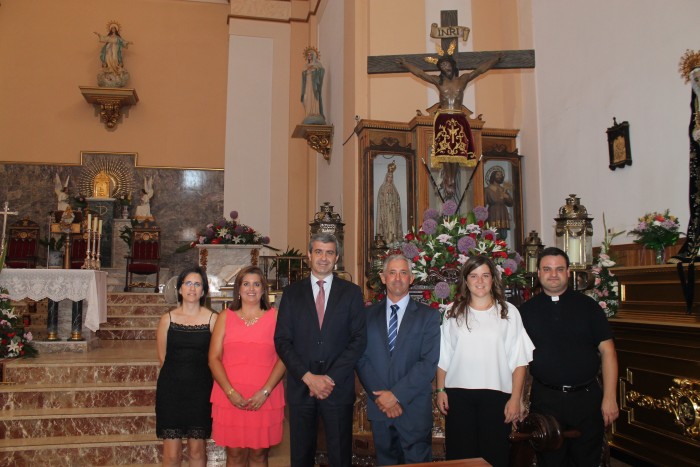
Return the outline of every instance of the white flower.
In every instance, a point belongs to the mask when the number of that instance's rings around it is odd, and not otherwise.
[[[468,261],[469,257],[463,254],[459,254],[458,258],[457,259],[460,264],[464,264]]]
[[[442,243],[445,244],[445,243],[449,243],[452,238],[452,236],[448,234],[441,234],[437,236],[437,240]]]
[[[425,271],[417,270],[413,270],[413,272],[416,278],[420,281],[422,281],[427,280],[428,276],[428,275]]]
[[[10,319],[14,319],[17,317],[14,312],[14,308],[8,310],[6,309],[2,309],[3,314],[6,316]]]
[[[228,228],[224,227],[221,228],[217,230],[217,236],[222,237],[223,237],[230,233],[229,232]]]
[[[616,263],[610,259],[608,258],[606,259],[602,258],[603,255],[601,255],[601,258],[600,264],[604,267],[609,268],[615,266]]]
[[[468,224],[465,228],[466,232],[469,233],[476,233],[477,235],[479,234],[481,230],[479,226],[476,224]]]
[[[455,227],[458,221],[457,218],[450,220],[450,219],[446,217],[444,220],[442,225],[446,228],[446,229],[451,230]]]
[[[232,238],[232,243],[236,244],[240,243],[244,243],[244,239],[243,238],[239,236],[236,236]]]
[[[18,344],[18,341],[13,339],[12,341],[7,347],[9,353],[13,353],[15,354],[14,356],[18,355],[20,350],[20,348]]]

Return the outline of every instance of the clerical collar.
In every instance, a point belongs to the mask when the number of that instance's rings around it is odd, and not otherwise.
[[[559,301],[560,299],[560,297],[558,296],[550,296],[552,302],[556,302],[555,303]]]

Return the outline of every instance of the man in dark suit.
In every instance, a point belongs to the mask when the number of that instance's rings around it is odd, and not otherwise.
[[[357,364],[358,375],[368,395],[368,417],[371,421],[377,461],[377,465],[390,465],[428,462],[432,461],[432,381],[436,373],[440,350],[440,315],[438,311],[410,299],[408,291],[414,279],[411,262],[402,255],[393,255],[386,258],[380,278],[387,288],[387,298],[369,308],[367,312],[367,348]]]
[[[330,465],[334,467],[350,466],[352,454],[352,422],[355,393],[354,367],[366,347],[366,328],[364,304],[360,288],[356,285],[334,276],[332,272],[339,256],[337,239],[333,235],[322,233],[310,237],[308,257],[311,268],[311,276],[285,288],[280,305],[274,339],[277,352],[287,368],[287,401],[289,408],[291,459],[291,467],[313,467],[319,416],[323,419]]]

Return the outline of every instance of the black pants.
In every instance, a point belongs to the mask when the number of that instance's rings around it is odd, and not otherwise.
[[[446,456],[448,460],[482,457],[495,467],[508,467],[510,445],[508,436],[511,431],[511,424],[504,423],[505,417],[504,413],[505,405],[512,395],[498,391],[481,389],[464,389],[446,388],[449,408],[445,426],[446,430]]]
[[[319,416],[323,418],[329,463],[333,467],[350,467],[352,458],[352,429],[353,405],[329,405],[327,401],[316,401],[312,404],[306,405],[290,405],[289,410],[291,467],[313,467],[315,458]]]
[[[604,435],[604,423],[601,410],[602,396],[602,391],[597,382],[593,382],[588,388],[574,392],[566,393],[548,388],[534,380],[532,385],[531,396],[531,412],[554,416],[560,424],[562,430],[576,429],[581,432],[581,437],[570,439],[565,439],[563,447],[555,451],[538,453],[538,467],[567,466],[596,467],[600,465]]]

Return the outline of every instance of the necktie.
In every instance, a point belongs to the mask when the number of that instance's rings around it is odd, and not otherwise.
[[[316,309],[319,323],[319,327],[322,327],[325,305],[325,298],[324,281],[320,280],[316,282],[319,286],[319,291],[317,295],[315,305],[316,303]]]
[[[399,306],[395,304],[390,306],[391,312],[388,331],[389,353],[393,354],[396,342],[398,331],[398,318],[397,313]]]

